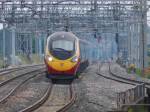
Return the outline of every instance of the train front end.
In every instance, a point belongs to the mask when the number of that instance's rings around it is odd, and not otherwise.
[[[59,79],[64,78],[74,78],[78,69],[80,62],[79,55],[78,40],[76,36],[75,37],[72,33],[66,32],[58,32],[60,33],[55,33],[48,37],[47,42],[45,54],[45,62],[47,69],[48,74],[46,75],[50,78],[55,78]]]

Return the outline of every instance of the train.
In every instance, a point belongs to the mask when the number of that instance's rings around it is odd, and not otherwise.
[[[91,51],[95,49],[94,47],[96,47],[91,43],[88,41],[80,39],[72,33],[70,32],[55,32],[47,38],[47,42],[46,43],[44,59],[47,70],[47,77],[50,78],[56,79],[69,78],[74,78],[78,77],[78,73],[79,74],[84,70],[87,68],[90,63],[90,59],[91,60],[94,58],[93,53],[97,54],[96,53]]]

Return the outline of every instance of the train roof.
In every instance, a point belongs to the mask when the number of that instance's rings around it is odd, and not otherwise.
[[[48,41],[51,37],[52,38],[60,36],[64,37],[62,36],[66,37],[78,39],[78,37],[77,37],[71,32],[66,32],[62,31],[60,32],[56,32],[49,36],[48,39]]]
[[[48,40],[49,42],[50,38],[61,36],[67,37],[66,36],[70,38],[74,38],[85,44],[92,46],[97,46],[95,45],[94,45],[89,41],[81,39],[76,36],[71,32],[67,32],[61,31],[60,32],[56,32],[50,35],[47,40]]]

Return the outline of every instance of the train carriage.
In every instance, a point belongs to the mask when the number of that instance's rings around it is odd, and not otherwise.
[[[92,46],[89,42],[81,40],[75,36],[75,35],[70,32],[57,32],[48,37],[45,52],[45,62],[47,69],[47,76],[51,78],[71,78],[76,77],[76,74],[83,71],[89,64],[89,61],[91,56],[91,52],[89,48],[93,47]]]

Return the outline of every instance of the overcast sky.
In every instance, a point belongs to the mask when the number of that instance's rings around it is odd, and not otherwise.
[[[150,9],[147,14],[147,22],[150,27]]]

